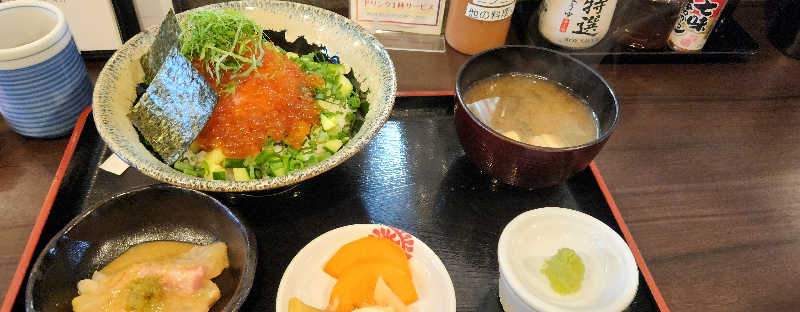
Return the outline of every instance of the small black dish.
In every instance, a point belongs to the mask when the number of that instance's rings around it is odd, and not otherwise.
[[[77,283],[82,279],[91,278],[94,271],[99,270],[131,247],[144,242],[164,240],[185,242],[202,245],[220,241],[227,243],[230,266],[214,279],[221,292],[221,297],[210,311],[236,311],[246,299],[252,285],[256,266],[257,248],[254,234],[248,230],[239,217],[219,201],[201,192],[165,185],[153,185],[117,195],[101,203],[76,217],[48,242],[34,264],[28,280],[25,303],[27,311],[72,311],[71,300],[77,296]]]

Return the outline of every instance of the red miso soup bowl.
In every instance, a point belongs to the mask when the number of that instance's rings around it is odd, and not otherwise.
[[[595,71],[580,61],[565,54],[548,49],[530,46],[505,46],[487,50],[470,58],[462,67],[457,76],[456,91],[455,125],[460,142],[469,158],[484,172],[503,183],[515,186],[531,188],[545,187],[559,184],[585,168],[600,151],[607,141],[615,128],[619,115],[619,104],[613,91],[605,80]],[[598,138],[581,145],[562,148],[540,147],[509,139],[480,121],[464,104],[464,93],[475,83],[486,78],[509,73],[529,74],[542,77],[568,88],[594,111],[598,122]]]

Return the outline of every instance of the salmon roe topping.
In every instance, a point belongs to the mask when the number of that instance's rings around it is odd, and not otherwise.
[[[269,48],[265,48],[265,54],[262,59],[262,65],[245,77],[231,78],[231,73],[226,73],[218,86],[200,62],[193,63],[217,91],[220,96],[219,101],[208,121],[196,140],[203,150],[221,149],[226,156],[240,158],[261,152],[261,147],[268,137],[297,149],[301,148],[312,127],[320,123],[319,118],[320,110],[314,102],[314,88],[323,86],[324,82],[320,76],[305,74],[299,65],[291,61],[287,56]],[[233,94],[221,90],[230,82],[238,83]]]

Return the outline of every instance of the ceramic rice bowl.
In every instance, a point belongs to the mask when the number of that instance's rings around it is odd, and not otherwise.
[[[340,164],[361,150],[378,132],[388,118],[394,103],[396,88],[395,70],[387,52],[379,42],[364,29],[344,16],[316,7],[292,2],[251,0],[216,4],[194,9],[199,10],[223,9],[228,8],[241,11],[265,29],[278,31],[286,30],[287,41],[293,41],[296,37],[303,36],[311,43],[326,47],[331,55],[338,55],[342,63],[351,67],[364,90],[369,90],[367,100],[370,106],[363,125],[355,136],[332,156],[317,164],[291,173],[285,176],[247,181],[211,181],[187,175],[162,162],[149,152],[139,140],[138,135],[127,115],[136,97],[135,86],[144,76],[139,59],[149,48],[158,31],[158,26],[138,34],[125,43],[108,61],[98,77],[93,96],[93,113],[98,132],[110,149],[129,164],[144,174],[160,181],[192,189],[222,192],[249,192],[273,189],[291,185],[318,175]],[[185,16],[193,11],[178,14],[179,22]]]

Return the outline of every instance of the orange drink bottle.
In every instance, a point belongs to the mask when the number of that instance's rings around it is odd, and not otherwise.
[[[453,48],[462,53],[472,55],[484,50],[500,46],[505,44],[511,18],[516,0],[451,0],[445,28],[445,37],[448,44]]]

